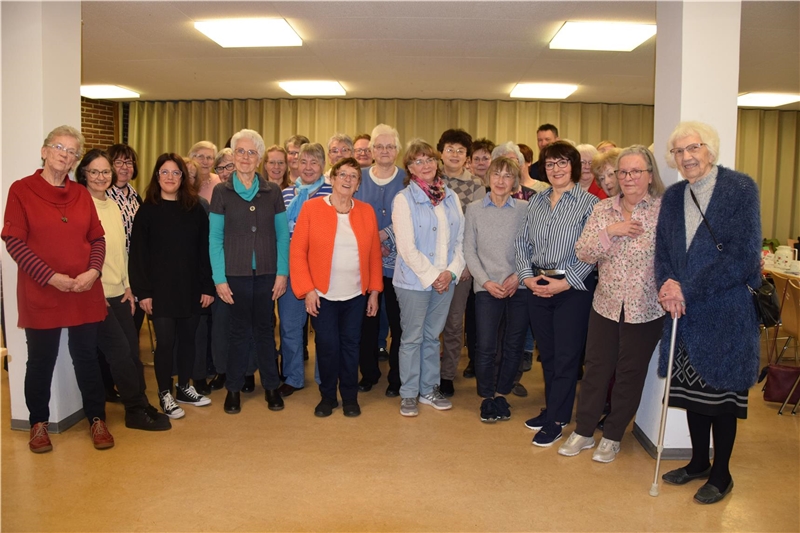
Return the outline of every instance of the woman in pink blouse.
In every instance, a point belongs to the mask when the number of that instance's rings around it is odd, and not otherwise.
[[[585,370],[576,414],[577,428],[557,452],[568,457],[595,446],[593,434],[604,407],[610,380],[614,377],[615,382],[611,396],[611,410],[605,421],[602,438],[592,460],[605,463],[613,461],[620,448],[621,437],[638,409],[649,362],[662,331],[664,313],[658,301],[654,271],[655,231],[664,188],[651,152],[641,145],[634,145],[622,151],[617,161],[616,172],[621,190],[620,194],[602,201],[596,205],[575,247],[577,256],[581,261],[599,264],[599,281],[594,296],[587,337]]]

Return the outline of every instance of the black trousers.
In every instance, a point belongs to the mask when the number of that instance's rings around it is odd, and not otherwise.
[[[108,314],[104,321],[99,324],[97,335],[97,348],[105,358],[126,410],[138,407],[146,407],[149,403],[145,395],[145,383],[142,363],[139,357],[139,347],[138,336],[129,302],[122,302],[122,296],[107,298],[108,306]]]
[[[383,276],[384,286],[383,296],[392,339],[389,351],[389,371],[388,378],[389,386],[398,390],[401,385],[399,373],[399,350],[402,331],[400,320],[400,308],[391,278]],[[362,324],[359,357],[359,363],[362,377],[376,383],[381,375],[378,358],[380,321],[380,297],[379,299],[379,310],[375,317],[369,317],[365,315]]]
[[[26,365],[25,386],[26,405],[29,411],[29,421],[31,425],[49,420],[49,407],[52,378],[58,354],[62,328],[46,329],[37,329],[25,328],[28,350],[28,360]],[[84,412],[90,424],[95,417],[105,421],[105,395],[97,357],[97,333],[99,322],[68,327],[68,345],[78,385],[82,398]]]
[[[152,319],[157,339],[157,343],[154,358],[154,366],[159,392],[172,391],[172,379],[173,357],[176,341],[178,345],[177,351],[178,383],[182,385],[188,385],[192,374],[195,356],[195,336],[199,318],[199,314],[184,318],[176,318],[160,317]]]

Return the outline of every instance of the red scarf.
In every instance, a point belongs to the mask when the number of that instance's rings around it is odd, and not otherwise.
[[[440,204],[444,200],[445,196],[444,182],[439,175],[435,177],[432,184],[429,184],[413,175],[411,177],[411,181],[417,184],[428,197],[434,207]]]

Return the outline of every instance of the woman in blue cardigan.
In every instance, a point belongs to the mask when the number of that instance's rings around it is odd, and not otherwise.
[[[656,233],[655,270],[660,302],[673,319],[680,317],[677,346],[671,384],[669,405],[686,409],[693,453],[689,465],[663,474],[667,483],[681,485],[696,479],[709,479],[694,495],[695,501],[706,504],[718,502],[734,488],[729,466],[738,418],[747,418],[747,390],[756,382],[759,360],[759,326],[748,285],[755,288],[760,284],[760,262],[761,232],[758,188],[750,177],[716,164],[719,151],[719,138],[713,127],[697,122],[685,122],[678,125],[669,138],[667,160],[686,179],[669,188],[664,195]],[[665,321],[660,353],[659,375],[665,375],[672,323],[669,318]],[[714,464],[710,465],[708,452],[711,432],[714,436]]]

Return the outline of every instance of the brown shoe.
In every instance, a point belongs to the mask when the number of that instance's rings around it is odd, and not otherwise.
[[[107,449],[114,446],[114,440],[107,427],[104,421],[95,417],[91,427],[91,433],[94,446],[97,449]]]
[[[298,390],[302,390],[302,387],[298,388],[292,386],[286,383],[284,383],[278,387],[278,393],[283,397],[287,397],[291,395]]]
[[[47,428],[49,424],[48,422],[40,422],[35,424],[30,430],[29,448],[34,453],[43,453],[51,451],[53,447],[50,441]]]

